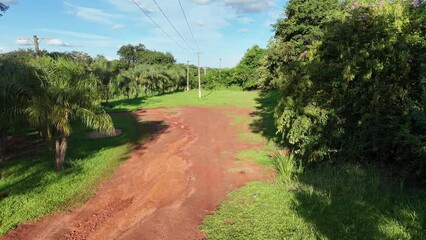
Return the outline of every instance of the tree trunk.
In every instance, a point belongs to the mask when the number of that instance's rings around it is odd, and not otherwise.
[[[6,148],[4,139],[2,130],[0,130],[0,180],[3,179],[3,164],[6,160]],[[0,200],[2,197],[1,198],[2,192],[0,192]]]
[[[57,135],[55,147],[55,158],[56,170],[60,171],[61,170],[63,169],[63,164],[65,159],[67,148],[67,139],[66,137],[61,130],[57,130]]]
[[[106,87],[106,103],[110,102],[109,101],[109,83]]]
[[[5,163],[6,157],[6,140],[2,129],[0,129],[0,163],[1,165],[4,161]]]

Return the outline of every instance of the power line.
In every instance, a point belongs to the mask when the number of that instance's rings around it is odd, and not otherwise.
[[[194,50],[183,37],[179,32],[174,25],[167,16],[159,5],[156,0],[153,0],[156,5],[160,11],[169,23],[173,28],[175,31],[185,43],[190,49]]]
[[[200,50],[200,48],[195,38],[189,23],[186,15],[180,0],[178,0],[179,4],[185,19],[190,32],[194,41],[194,42],[196,45],[198,49],[199,52]]]
[[[135,0],[131,0],[149,19],[168,37],[168,38],[181,48],[187,51],[189,50],[187,49],[181,45],[171,37],[168,33],[163,30],[163,28],[161,28],[159,24],[152,19],[149,15]]]

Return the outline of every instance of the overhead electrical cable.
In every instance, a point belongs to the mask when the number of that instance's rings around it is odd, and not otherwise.
[[[190,49],[194,50],[183,37],[180,33],[176,28],[169,18],[167,16],[160,6],[159,5],[156,0],[153,0],[153,1],[156,5],[160,11],[172,27],[175,31],[180,37],[184,42]]]
[[[186,15],[180,0],[178,0],[179,4],[185,19],[189,30],[196,45],[198,49],[199,52],[200,50],[200,48],[195,38],[189,23]]]
[[[131,0],[149,19],[168,37],[168,38],[181,48],[187,51],[189,50],[181,45],[176,41],[165,31],[161,27],[158,23],[154,21],[152,17],[148,14],[148,12],[141,7],[135,0]]]

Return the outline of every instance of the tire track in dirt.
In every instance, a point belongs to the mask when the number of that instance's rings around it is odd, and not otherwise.
[[[95,195],[86,204],[68,214],[59,214],[46,217],[35,223],[27,223],[8,233],[3,239],[153,239],[204,239],[203,234],[197,229],[207,214],[211,214],[226,197],[227,193],[240,187],[249,181],[260,180],[269,180],[270,171],[254,163],[237,162],[233,155],[240,151],[252,148],[253,144],[241,142],[238,137],[238,132],[230,124],[230,118],[225,115],[226,109],[194,107],[144,110],[134,114],[144,121],[156,123],[163,122],[167,123],[167,127],[163,126],[161,133],[145,145],[136,147],[129,159],[120,166],[110,180],[105,181]],[[241,110],[237,112],[249,116],[250,110]],[[244,169],[244,171],[229,171],[236,168]]]

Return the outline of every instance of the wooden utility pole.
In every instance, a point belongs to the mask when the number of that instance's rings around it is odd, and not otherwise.
[[[23,40],[29,43],[30,42],[32,41],[33,43],[36,57],[39,57],[41,55],[40,52],[40,42],[43,40],[48,40],[51,38],[38,38],[37,35],[34,35],[32,39],[28,38],[20,38],[17,40]]]
[[[35,36],[34,34],[33,39],[35,51],[36,56],[39,57],[40,55],[39,40],[39,39],[36,34]]]
[[[187,61],[187,86],[186,91],[189,91],[190,90],[189,81],[189,61]]]
[[[220,57],[219,61],[220,59],[220,64],[219,73],[219,77],[220,77],[222,69],[222,60]]]
[[[201,76],[200,61],[200,56],[202,53],[200,52],[195,53],[198,55],[198,74],[199,90],[199,98],[202,98],[202,94],[201,81]]]

